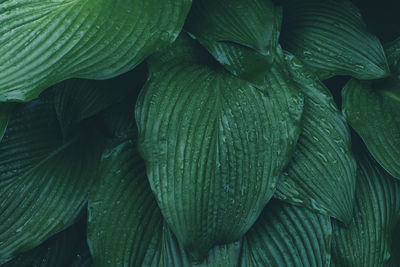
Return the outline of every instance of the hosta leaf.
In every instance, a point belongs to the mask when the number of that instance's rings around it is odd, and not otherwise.
[[[266,90],[260,90],[248,83],[233,76],[217,66],[198,63],[192,58],[168,61],[169,56],[165,56],[158,60],[153,57],[150,67],[150,77],[136,104],[136,117],[139,128],[139,149],[146,162],[147,175],[164,217],[178,238],[196,259],[202,258],[213,245],[229,243],[238,240],[253,224],[272,195],[276,187],[279,174],[291,155],[299,133],[299,122],[302,112],[303,99],[297,89],[290,81],[287,73],[283,67],[283,54],[279,53],[280,62],[271,70]],[[187,42],[179,41],[167,54],[174,56],[180,51],[188,51]],[[202,55],[202,51],[193,47],[193,54]]]
[[[239,260],[241,249],[242,241],[237,241],[233,243],[213,247],[210,251],[207,257],[201,262],[195,262],[191,261],[185,250],[183,246],[176,238],[170,230],[166,227],[164,227],[164,244],[162,247],[163,254],[162,257],[162,266],[168,267],[169,266],[196,267],[235,267],[239,266]]]
[[[14,1],[7,0],[0,2],[0,101],[24,101],[33,99],[44,89],[60,81],[70,78],[107,79],[128,71],[137,65],[149,55],[158,49],[174,41],[180,31],[191,4],[191,0],[118,0],[114,1],[104,0],[77,0],[55,1],[20,0]]]
[[[362,82],[355,80],[350,80],[346,85],[342,93],[343,101],[343,112],[349,123],[362,138],[368,149],[377,161],[393,176],[400,179],[400,82],[400,40],[388,49],[388,59],[393,73],[388,79],[374,83]],[[395,49],[397,44],[398,50]]]
[[[155,266],[159,267],[180,266],[184,267],[193,265],[183,249],[166,225],[163,219],[145,174],[145,166],[137,151],[135,137],[131,137],[122,139],[117,139],[110,143],[103,156],[100,166],[100,179],[96,182],[90,195],[89,206],[88,239],[96,266]],[[213,250],[204,266],[235,266],[233,265],[226,265],[230,259],[239,258],[239,250],[232,244],[232,248],[224,246]]]
[[[400,250],[400,221],[397,226],[396,225],[393,235],[392,233],[392,237],[391,256],[389,260],[386,264],[385,267],[396,267],[400,266],[400,254],[398,253]]]
[[[270,0],[248,0],[245,4],[239,0],[222,0],[218,1],[208,0],[199,0],[194,2],[185,27],[188,32],[195,38],[228,70],[239,77],[260,85],[264,84],[266,75],[273,61],[274,52],[277,46],[282,16],[280,8],[275,6]]]
[[[72,79],[59,83],[53,87],[55,98],[55,104],[57,115],[64,133],[68,133],[79,122],[92,116],[113,104],[121,101],[131,94],[138,94],[139,90],[145,82],[146,75],[143,64],[136,69],[115,78],[104,81],[99,81],[79,79]]]
[[[81,211],[87,198],[87,194],[96,172],[99,151],[101,143],[91,134],[78,135],[65,142],[61,141],[60,131],[55,115],[53,103],[49,103],[40,98],[23,106],[12,117],[4,137],[0,144],[0,263],[7,261],[18,253],[28,250],[40,244],[50,236],[64,229],[73,223]]]
[[[293,79],[298,85],[304,95],[303,129],[298,141],[296,149],[290,163],[284,172],[278,186],[276,196],[282,200],[287,201],[293,204],[305,206],[321,213],[332,216],[346,222],[350,221],[352,216],[354,194],[356,178],[356,163],[351,152],[350,141],[350,133],[345,120],[336,106],[334,100],[329,91],[318,79],[314,74],[309,71],[294,57],[288,54],[287,59],[290,69],[290,73]]]
[[[400,183],[388,175],[372,158],[368,156],[366,151],[359,151],[358,155],[365,155],[358,162],[357,181],[354,216],[351,224],[347,227],[333,220],[333,231],[332,256],[336,266],[383,266],[385,261],[390,257],[390,251],[394,228],[399,221],[400,217]],[[398,254],[398,250],[392,253]]]
[[[368,32],[358,9],[348,0],[327,0],[323,1],[315,0],[292,0],[290,1],[284,1],[284,21],[282,30],[281,39],[284,48],[291,52],[302,60],[323,79],[331,77],[335,75],[350,75],[360,79],[374,79],[383,77],[389,74],[388,66],[382,46],[377,37]]]
[[[87,246],[86,242],[84,229],[81,223],[76,225],[75,225],[60,233],[55,235],[39,246],[30,251],[21,254],[11,261],[0,266],[2,267],[70,267],[75,258],[81,252],[78,248]]]
[[[105,151],[100,166],[100,178],[94,186],[89,197],[88,241],[95,265],[100,266],[151,266],[151,262],[158,244],[153,240],[153,236],[161,235],[162,223],[162,217],[146,180],[144,163],[140,158],[136,150],[134,141],[129,139]]]
[[[7,127],[9,119],[11,115],[13,110],[14,104],[6,103],[0,103],[0,141],[1,141],[3,137]]]
[[[243,242],[243,250],[241,256],[241,267],[260,267],[265,266],[284,267],[291,266],[295,267],[304,266],[329,266],[331,255],[330,255],[332,231],[330,220],[328,216],[318,214],[302,207],[298,207],[283,203],[275,200],[267,205],[260,217],[249,232],[245,236]]]

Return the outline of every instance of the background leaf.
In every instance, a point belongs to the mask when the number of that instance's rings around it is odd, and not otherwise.
[[[263,85],[265,81],[265,77],[273,62],[274,52],[278,44],[279,33],[282,18],[281,13],[281,9],[273,4],[271,0],[247,0],[245,5],[241,0],[222,0],[218,1],[208,0],[198,0],[193,2],[193,6],[186,22],[185,29],[207,49],[224,67],[235,75],[258,85]]]
[[[147,75],[145,65],[141,65],[133,70],[115,78],[104,81],[100,81],[79,79],[72,79],[59,83],[52,88],[55,99],[55,105],[57,116],[64,134],[67,135],[76,127],[78,123],[85,119],[89,118],[110,106],[123,100],[129,98],[130,95],[137,95],[144,84]]]
[[[62,267],[70,267],[73,263],[75,257],[82,258],[80,254],[81,252],[88,251],[85,235],[85,225],[87,224],[78,223],[52,237],[39,246],[30,251],[21,254],[11,261],[0,266],[3,267],[55,267],[53,266]],[[88,261],[92,260],[90,254],[88,254]],[[83,265],[79,265],[79,267],[83,267]],[[80,250],[82,246],[83,250]]]
[[[9,103],[0,103],[0,141],[1,141],[7,128],[8,122],[13,110],[14,105]]]
[[[391,177],[363,150],[359,150],[357,154],[358,156],[358,163],[357,182],[354,214],[352,222],[347,228],[338,222],[333,221],[333,231],[332,256],[336,266],[383,266],[385,261],[389,259],[390,255],[390,251],[394,228],[400,222],[400,182]],[[399,252],[394,251],[395,254]]]
[[[243,242],[243,250],[241,256],[241,266],[246,267],[277,266],[291,266],[295,267],[302,266],[329,266],[330,262],[330,254],[332,231],[329,217],[315,213],[303,207],[297,207],[274,200],[267,205],[260,217],[249,232],[245,236]]]
[[[400,179],[400,84],[400,80],[399,76],[400,72],[400,39],[387,48],[388,59],[392,72],[391,76],[383,80],[378,81],[374,83],[362,82],[355,80],[350,80],[346,85],[342,92],[343,104],[343,113],[351,126],[361,137],[365,143],[368,149],[381,166],[394,177]]]
[[[350,75],[359,79],[375,79],[384,77],[389,74],[389,69],[382,46],[377,37],[368,32],[358,9],[348,0],[327,0],[323,1],[313,0],[292,0],[288,1],[283,1],[284,7],[284,20],[282,28],[281,40],[283,47],[292,53],[304,62],[307,66],[318,74],[321,79],[325,79],[337,75]]]
[[[41,98],[25,105],[12,117],[8,128],[3,139],[0,144],[0,222],[0,264],[8,261],[18,253],[34,248],[52,235],[66,228],[75,221],[86,202],[88,192],[96,173],[99,152],[102,143],[94,136],[88,133],[62,143],[59,126],[55,115],[53,103],[48,103]]]
[[[292,79],[296,82],[304,96],[304,110],[302,118],[302,132],[299,138],[295,152],[288,166],[283,173],[277,189],[276,196],[280,199],[296,205],[301,205],[326,215],[332,216],[344,222],[350,222],[353,212],[353,204],[356,176],[356,163],[351,151],[350,138],[350,132],[344,118],[338,109],[329,91],[315,75],[304,67],[294,56],[288,54],[286,56]]]
[[[299,123],[302,112],[303,98],[294,85],[289,81],[287,72],[278,64],[270,72],[267,90],[260,90],[245,82],[236,78],[217,66],[175,60],[171,62],[161,61],[150,66],[150,78],[142,92],[136,105],[136,118],[139,129],[139,149],[146,163],[147,174],[152,188],[165,219],[178,238],[197,260],[205,256],[210,248],[216,244],[225,244],[238,240],[253,224],[272,195],[277,185],[278,175],[291,156],[299,134]],[[180,51],[179,43],[171,50]]]
[[[180,32],[191,5],[191,0],[88,0],[44,1],[21,0],[17,1],[0,1],[0,101],[25,101],[33,99],[46,88],[68,78],[107,79],[131,70],[148,56],[160,48],[173,42]]]

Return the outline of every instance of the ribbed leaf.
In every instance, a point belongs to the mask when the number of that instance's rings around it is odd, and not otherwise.
[[[53,105],[39,99],[24,105],[12,118],[4,137],[0,144],[0,263],[7,261],[18,253],[28,250],[40,244],[50,236],[66,228],[75,221],[86,201],[88,192],[96,172],[99,151],[101,143],[89,133],[76,137],[63,143],[61,139],[60,132]]]
[[[104,81],[99,81],[79,79],[72,79],[59,83],[53,87],[55,98],[55,105],[58,119],[60,122],[63,132],[67,133],[71,131],[77,123],[94,115],[115,103],[127,98],[128,95],[133,94],[137,95],[140,89],[144,84],[146,76],[145,68],[143,65],[130,72],[124,74],[115,78]]]
[[[331,255],[330,255],[332,231],[330,220],[328,216],[318,214],[302,207],[298,207],[283,203],[275,200],[270,202],[266,207],[260,217],[249,232],[245,236],[243,242],[243,250],[241,256],[241,267],[262,267],[266,266],[283,267],[318,266],[322,267],[329,266]]]
[[[139,128],[139,149],[146,162],[147,173],[152,188],[165,219],[179,239],[195,258],[201,259],[213,245],[229,243],[238,240],[253,224],[272,195],[276,187],[279,174],[291,155],[299,134],[299,122],[302,112],[303,100],[296,87],[290,82],[288,75],[282,67],[283,55],[279,54],[280,62],[271,70],[266,90],[262,91],[226,72],[217,66],[195,63],[193,58],[167,61],[168,55],[158,60],[154,59],[150,66],[150,77],[138,100],[136,107],[136,117]],[[171,57],[186,49],[180,47],[180,41],[168,53]],[[201,55],[201,51],[193,48],[193,52]]]
[[[239,266],[239,259],[242,245],[241,247],[242,242],[240,241],[224,245],[216,246],[211,249],[207,257],[201,262],[195,262],[191,261],[185,250],[183,246],[176,238],[170,230],[166,227],[164,227],[164,234],[163,238],[164,242],[162,249],[163,253],[161,258],[162,264],[160,265],[166,267],[170,266],[179,267],[235,267]]]
[[[277,197],[292,204],[305,206],[323,214],[332,216],[348,223],[352,216],[354,194],[356,178],[356,163],[351,152],[350,141],[350,133],[345,120],[337,108],[329,91],[318,79],[314,74],[309,71],[294,57],[288,54],[287,58],[292,78],[298,85],[304,95],[303,129],[298,141],[296,149],[290,163],[282,175],[276,194]]]
[[[400,81],[400,62],[400,40],[388,49],[388,57],[391,69],[393,73],[390,77],[382,81],[372,84],[368,82],[362,82],[355,80],[350,80],[346,85],[342,93],[343,101],[343,112],[349,123],[362,138],[371,153],[374,157],[383,167],[387,171],[393,176],[400,179]]]
[[[9,103],[0,103],[0,141],[1,141],[7,128],[8,122],[13,110],[14,105]]]
[[[195,38],[228,70],[240,77],[259,85],[264,85],[266,75],[272,64],[274,54],[278,41],[281,22],[282,17],[280,8],[275,6],[270,0],[250,0],[245,2],[238,0],[198,0],[194,2],[185,27],[188,32]]]
[[[90,195],[89,204],[88,240],[96,266],[108,266],[112,267],[127,266],[154,266],[161,267],[178,266],[187,267],[194,266],[186,254],[182,246],[177,240],[164,221],[145,174],[144,161],[139,157],[134,137],[114,140],[105,151],[100,166],[100,178],[94,186]],[[239,258],[239,250],[237,245],[233,244],[228,246],[218,247],[212,250],[204,265],[195,266],[237,266],[228,264]]]
[[[302,60],[323,79],[331,77],[335,75],[350,75],[360,79],[374,79],[383,77],[389,74],[388,66],[382,46],[377,37],[368,32],[358,9],[348,0],[326,0],[322,1],[316,0],[292,0],[290,1],[284,1],[284,21],[282,30],[281,39],[284,48],[291,52]]]
[[[107,79],[128,71],[137,65],[149,55],[161,47],[173,42],[180,31],[191,4],[191,0],[66,0],[62,1],[50,0],[45,1],[33,0],[0,1],[0,101],[23,101],[33,99],[44,89],[60,81],[70,78]]]
[[[52,237],[39,246],[30,251],[21,254],[11,261],[0,266],[2,267],[70,267],[74,259],[80,251],[79,248],[86,246],[85,231],[81,223],[71,227],[68,229]],[[90,260],[90,253],[89,258]]]
[[[400,266],[400,254],[398,253],[400,250],[400,221],[397,226],[396,226],[391,238],[392,242],[391,251],[391,256],[389,260],[385,265],[385,267],[396,267]]]
[[[354,216],[351,224],[347,227],[333,220],[333,231],[332,256],[336,266],[352,266],[356,267],[361,266],[383,266],[385,261],[389,259],[394,228],[400,220],[400,181],[397,181],[391,177],[369,156],[366,151],[359,151],[358,155],[365,155],[357,161],[358,163],[357,181]],[[394,254],[398,254],[398,251],[393,251]]]

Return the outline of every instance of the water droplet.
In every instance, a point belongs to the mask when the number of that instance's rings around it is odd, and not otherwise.
[[[319,152],[317,152],[317,156],[323,160],[324,162],[328,162],[328,161],[325,155]]]

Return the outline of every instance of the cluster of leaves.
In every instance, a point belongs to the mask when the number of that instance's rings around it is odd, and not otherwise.
[[[358,9],[348,0],[287,0],[280,3],[269,0],[54,0],[0,0],[0,263],[2,267],[55,266],[298,266],[400,266],[400,38],[382,46],[380,40],[368,31]],[[324,80],[339,75],[351,77],[342,90],[342,98],[336,103]]]

